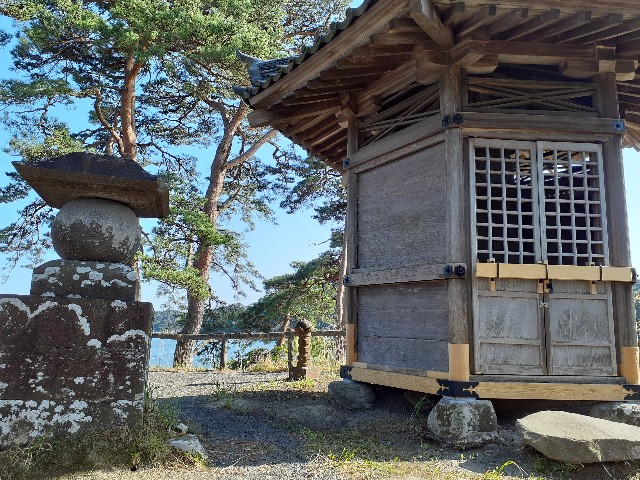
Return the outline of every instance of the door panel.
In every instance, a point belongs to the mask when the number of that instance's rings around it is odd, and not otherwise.
[[[589,286],[589,282],[553,281],[553,293],[548,294],[547,320],[548,324],[549,373],[553,375],[616,375],[615,341],[612,318],[612,307],[610,287],[601,284],[600,288],[604,293],[593,294],[577,293],[556,293],[560,290],[564,292],[573,290],[579,292]]]
[[[537,293],[537,281],[529,280],[496,280],[496,291],[490,291],[487,279],[479,279],[478,286],[477,309],[478,313],[475,325],[476,353],[476,372],[487,374],[504,374],[543,375],[545,368],[544,335],[540,299]]]
[[[471,226],[476,235],[472,255],[480,262],[489,261],[514,264],[533,264],[541,261],[553,265],[608,265],[608,251],[605,198],[601,149],[597,144],[470,139],[472,196]],[[598,281],[595,295],[589,281],[554,281],[549,293],[538,293],[538,280],[507,280],[497,278],[493,292],[488,279],[476,279],[474,305],[474,340],[476,373],[491,374],[548,375],[616,375],[617,369],[610,285]]]

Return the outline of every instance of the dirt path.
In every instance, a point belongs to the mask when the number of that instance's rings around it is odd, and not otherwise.
[[[284,382],[286,374],[225,374],[214,372],[152,372],[150,379],[156,399],[176,405],[182,418],[199,438],[209,454],[209,465],[202,471],[143,469],[136,471],[95,472],[67,478],[102,479],[198,479],[202,478],[255,479],[276,478],[280,480],[297,479],[421,478],[428,479],[521,479],[640,480],[640,463],[574,466],[551,461],[523,446],[513,424],[517,418],[532,410],[549,407],[541,404],[517,405],[518,409],[507,410],[497,405],[500,428],[500,442],[475,450],[465,451],[451,450],[428,440],[425,429],[427,406],[417,412],[399,391],[382,391],[373,411],[352,412],[333,405],[326,396],[326,382]]]

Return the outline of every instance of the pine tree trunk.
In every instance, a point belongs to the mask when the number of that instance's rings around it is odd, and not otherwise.
[[[187,314],[183,328],[182,333],[200,332],[204,315],[205,302],[188,294],[188,307]],[[187,340],[177,340],[174,356],[174,367],[178,367],[191,368],[195,352],[195,341]]]

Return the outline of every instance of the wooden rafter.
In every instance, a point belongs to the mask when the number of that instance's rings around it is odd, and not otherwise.
[[[532,18],[523,24],[514,27],[495,36],[494,38],[498,40],[516,40],[534,32],[536,32],[545,28],[559,20],[560,16],[560,10],[554,8],[537,17]]]
[[[623,20],[623,13],[614,13],[607,16],[593,21],[557,36],[555,40],[559,42],[569,42],[579,40],[585,37],[592,36],[599,33],[621,24]]]
[[[518,8],[511,11],[505,15],[499,18],[499,20],[483,28],[483,32],[490,37],[492,36],[511,29],[516,28],[526,22],[529,17],[529,12],[528,8],[521,7],[523,8]]]
[[[591,21],[592,15],[591,11],[583,11],[568,17],[544,29],[525,35],[520,38],[520,41],[531,41],[542,42],[579,27]]]
[[[497,17],[497,6],[492,4],[490,5],[486,5],[479,11],[465,21],[461,22],[454,27],[455,33],[458,38],[464,37],[479,28],[485,25],[496,21]]]
[[[284,97],[305,85],[310,79],[314,78],[327,68],[354,48],[366,44],[370,36],[386,27],[390,21],[402,15],[406,10],[406,3],[395,0],[379,0],[354,23],[351,27],[340,33],[331,43],[331,48],[325,48],[310,57],[296,68],[296,75],[286,75],[269,88],[260,92],[251,98],[251,105],[267,108]]]
[[[438,45],[446,46],[450,46],[455,43],[454,36],[451,28],[444,25],[441,20],[431,1],[432,0],[413,0],[410,5],[409,11],[412,18]]]

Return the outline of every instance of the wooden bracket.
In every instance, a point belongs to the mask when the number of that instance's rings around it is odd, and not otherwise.
[[[459,398],[479,398],[479,394],[472,389],[476,388],[479,384],[479,382],[467,382],[437,379],[437,383],[441,386],[437,393],[438,395]]]
[[[353,367],[350,365],[341,365],[339,375],[341,378],[351,380],[351,372]]]

